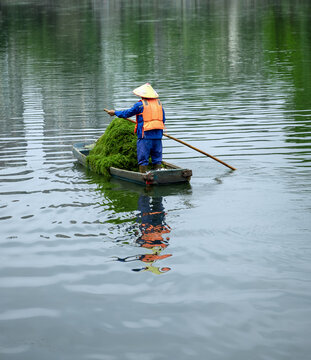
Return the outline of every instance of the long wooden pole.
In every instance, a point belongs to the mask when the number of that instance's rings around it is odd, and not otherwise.
[[[237,170],[234,167],[211,155],[189,144],[181,140],[169,135],[165,133],[163,133],[163,135],[186,146],[203,154],[224,165],[229,168],[233,170]],[[127,120],[133,123],[137,123],[135,121],[128,118],[125,120]]]

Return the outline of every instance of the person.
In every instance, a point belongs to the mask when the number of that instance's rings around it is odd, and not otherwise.
[[[149,83],[147,83],[133,90],[133,93],[142,98],[129,109],[125,110],[113,110],[103,109],[111,116],[115,115],[120,118],[128,118],[136,115],[136,121],[135,132],[137,135],[137,158],[140,172],[145,173],[147,170],[149,162],[149,158],[151,155],[152,165],[155,170],[161,169],[162,157],[162,139],[165,120],[165,113],[162,105],[159,99],[159,96]]]

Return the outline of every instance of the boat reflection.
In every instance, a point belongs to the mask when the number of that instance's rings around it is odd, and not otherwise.
[[[145,188],[139,185],[112,178],[108,181],[103,180],[102,177],[86,172],[91,184],[95,183],[101,198],[99,203],[103,210],[101,212],[102,224],[105,228],[101,231],[107,233],[112,242],[122,247],[122,251],[125,250],[127,254],[134,249],[140,249],[137,254],[126,256],[109,256],[109,261],[116,261],[126,263],[133,263],[132,271],[137,272],[150,272],[154,274],[161,274],[166,273],[172,269],[164,264],[166,260],[173,255],[166,251],[169,245],[171,228],[166,221],[167,216],[164,205],[166,201],[170,198],[170,202],[178,201],[178,208],[188,208],[192,206],[188,200],[188,195],[192,193],[191,185],[189,183],[172,185],[168,187],[164,186],[160,186]]]
[[[149,271],[155,274],[162,274],[167,272],[172,269],[169,267],[161,267],[156,265],[156,262],[172,256],[172,254],[163,254],[169,244],[169,234],[171,230],[165,219],[165,210],[163,204],[163,200],[162,196],[156,197],[149,196],[145,194],[140,194],[138,201],[138,214],[136,224],[135,224],[138,229],[138,236],[135,242],[136,245],[149,252],[130,256],[123,258],[117,257],[116,260],[123,262],[139,261],[143,263],[143,266],[138,268],[131,269],[136,272],[145,271]]]

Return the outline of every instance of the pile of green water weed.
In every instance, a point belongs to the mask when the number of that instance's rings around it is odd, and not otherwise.
[[[115,118],[109,125],[104,133],[97,141],[93,149],[92,149],[87,157],[87,164],[90,169],[98,174],[110,177],[109,168],[114,167],[132,171],[138,171],[137,156],[136,144],[137,138],[134,132],[135,125],[125,119]]]

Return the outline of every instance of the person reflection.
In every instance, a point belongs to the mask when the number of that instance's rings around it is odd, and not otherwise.
[[[145,195],[140,195],[138,202],[138,206],[139,214],[137,219],[137,223],[139,226],[139,236],[135,242],[140,247],[150,251],[145,254],[140,254],[123,258],[117,258],[116,260],[124,262],[136,261],[140,261],[144,263],[143,268],[135,268],[131,270],[138,272],[141,271],[149,271],[155,274],[160,274],[165,273],[172,269],[168,267],[159,267],[155,265],[156,262],[172,256],[172,254],[161,254],[167,247],[169,243],[169,239],[168,235],[171,231],[169,226],[165,223],[165,213],[162,200],[162,197],[152,197]]]

